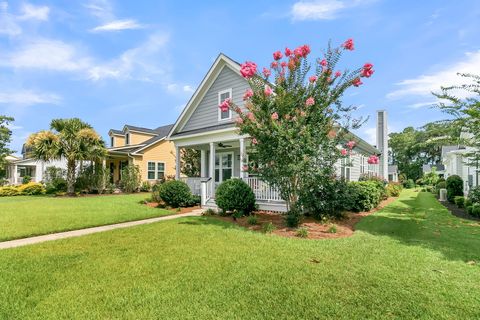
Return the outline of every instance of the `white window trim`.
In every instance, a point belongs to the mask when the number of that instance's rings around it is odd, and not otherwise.
[[[166,163],[162,161],[147,161],[146,166],[146,180],[151,181],[156,181],[161,179],[163,179],[158,177],[158,165],[159,163],[163,164],[164,168],[163,174],[164,172],[164,177],[166,177]],[[152,179],[150,179],[148,174],[153,170],[149,170],[149,166],[148,168],[149,163],[154,163],[155,166],[153,171],[154,173],[154,178]]]
[[[220,101],[221,99],[221,95],[228,92],[229,94],[229,98],[232,99],[232,88],[228,88],[230,89],[223,90],[218,92],[218,102],[217,106],[218,112],[217,110],[218,116],[218,120],[219,122],[231,120],[232,118],[232,112],[229,108],[229,117],[227,118],[222,119],[221,116],[221,111],[219,107],[219,105],[224,101]]]

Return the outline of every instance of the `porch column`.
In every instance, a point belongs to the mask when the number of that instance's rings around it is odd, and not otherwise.
[[[178,146],[176,146],[176,180],[179,180],[180,178],[180,173],[181,161],[180,147]]]
[[[244,179],[245,177],[245,173],[243,167],[245,163],[244,162],[246,150],[245,149],[245,143],[244,138],[240,138],[239,140],[240,146],[240,179]]]
[[[13,173],[12,171],[13,177],[12,175],[13,179],[13,183],[15,186],[18,182],[18,169],[17,165],[14,165],[13,168]]]
[[[215,146],[213,142],[210,142],[210,155],[209,172],[209,176],[215,179]]]
[[[206,177],[207,173],[206,160],[206,150],[202,149],[201,150],[201,162],[200,173],[200,177]]]

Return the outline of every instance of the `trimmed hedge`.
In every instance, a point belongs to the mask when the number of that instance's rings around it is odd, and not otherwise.
[[[256,209],[255,196],[253,192],[246,182],[240,179],[232,178],[234,179],[229,179],[221,183],[218,187],[215,194],[215,200],[217,205],[223,212],[228,213],[239,212],[240,214],[247,215]]]
[[[447,199],[449,202],[454,203],[454,200],[456,196],[462,196],[464,195],[463,188],[463,180],[457,175],[453,175],[448,177],[446,181],[447,195]]]
[[[172,180],[164,183],[160,185],[158,193],[160,199],[164,201],[166,205],[173,207],[182,207],[187,206],[191,203],[192,199],[192,195],[190,189],[186,183],[182,181],[176,180]]]
[[[376,182],[368,181],[360,181],[356,182],[349,182],[349,193],[351,206],[350,210],[355,211],[353,212],[369,211],[377,207],[382,199],[383,193]]]
[[[8,196],[29,195],[38,195],[47,193],[45,187],[40,183],[31,182],[18,186],[10,186],[0,187],[0,197],[3,196]]]
[[[387,185],[386,190],[386,192],[388,197],[398,197],[403,189],[403,185],[401,183],[395,182],[391,182]]]
[[[465,197],[461,196],[455,196],[454,201],[458,208],[463,208],[465,204]]]

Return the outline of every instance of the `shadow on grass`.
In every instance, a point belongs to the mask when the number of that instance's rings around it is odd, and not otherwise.
[[[356,226],[356,230],[379,236],[388,236],[407,245],[421,247],[439,252],[448,260],[475,261],[480,263],[480,226],[471,224],[472,222],[452,216],[430,193],[418,193],[411,199],[400,199],[376,214],[366,217]]]

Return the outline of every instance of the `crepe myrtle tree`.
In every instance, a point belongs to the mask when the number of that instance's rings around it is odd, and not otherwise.
[[[337,67],[343,52],[354,50],[353,39],[349,39],[335,49],[329,44],[323,56],[310,62],[308,58],[311,50],[307,44],[292,50],[286,48],[283,53],[279,51],[273,52],[273,60],[268,68],[263,68],[260,73],[255,62],[247,61],[241,65],[241,75],[249,82],[250,88],[244,93],[245,111],[229,99],[222,102],[218,107],[224,111],[231,109],[238,115],[236,122],[240,134],[249,135],[257,151],[258,165],[254,167],[242,166],[245,171],[254,172],[279,190],[282,198],[286,201],[289,213],[301,213],[309,209],[302,205],[302,198],[308,196],[313,186],[317,187],[327,186],[329,181],[335,178],[335,165],[338,160],[349,155],[355,146],[353,141],[345,145],[349,135],[349,129],[358,129],[365,120],[360,117],[354,118],[351,113],[357,108],[342,105],[341,97],[348,88],[362,86],[362,78],[369,78],[374,72],[372,63],[367,63],[362,67],[352,71],[348,70],[339,71]]]

